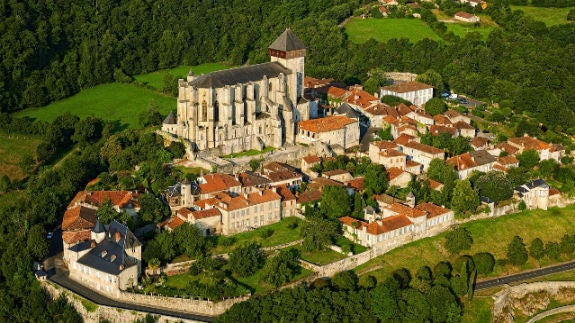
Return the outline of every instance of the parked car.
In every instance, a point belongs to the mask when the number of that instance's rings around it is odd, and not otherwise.
[[[53,232],[48,232],[47,234],[47,238],[48,240],[52,239],[53,235]]]

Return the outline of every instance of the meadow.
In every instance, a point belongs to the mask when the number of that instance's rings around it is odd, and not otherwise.
[[[345,24],[345,31],[351,41],[359,44],[364,43],[371,38],[382,43],[394,38],[407,38],[414,43],[426,38],[437,41],[442,40],[435,32],[422,21],[418,19],[396,19],[388,18],[384,19],[370,18],[366,19],[354,18]]]
[[[0,133],[0,177],[7,175],[12,180],[18,180],[22,179],[28,175],[31,169],[26,169],[26,160],[31,163],[30,168],[32,168],[37,146],[43,141],[40,138],[27,135],[19,135]]]
[[[554,208],[547,211],[539,210],[525,211],[492,219],[478,220],[461,225],[469,230],[472,234],[474,242],[471,249],[461,253],[472,255],[479,252],[491,252],[497,260],[506,258],[507,247],[515,235],[520,235],[528,248],[533,239],[539,237],[545,242],[553,241],[558,242],[565,233],[575,234],[575,206],[570,206],[562,209]],[[379,282],[395,270],[403,267],[413,272],[425,265],[432,267],[440,261],[454,261],[457,257],[448,254],[443,247],[445,233],[440,235],[416,241],[405,246],[395,249],[356,268],[355,271],[376,277]],[[555,263],[547,258],[537,261],[530,257],[527,263],[519,268],[508,266],[496,266],[494,272],[491,276],[508,274],[519,271],[537,268]]]
[[[535,20],[544,22],[548,27],[555,25],[567,23],[567,14],[574,7],[560,8],[548,8],[538,7],[524,6],[510,5],[512,10],[519,10],[524,11],[525,15],[529,16]]]
[[[478,32],[481,36],[483,40],[487,40],[489,33],[495,28],[492,26],[484,26],[482,25],[478,27],[471,24],[450,23],[446,23],[447,30],[452,32],[459,37],[464,38],[467,33]]]
[[[190,67],[182,66],[172,69],[134,76],[136,80],[145,86],[139,86],[134,83],[111,83],[99,85],[89,89],[85,89],[73,96],[39,108],[25,109],[14,114],[15,117],[27,117],[51,122],[58,116],[67,112],[77,115],[81,118],[92,117],[98,117],[102,119],[118,122],[121,128],[139,128],[138,115],[154,105],[162,115],[167,115],[170,110],[176,110],[176,98],[164,94],[160,92],[163,82],[163,78],[166,72],[179,76],[187,75]],[[225,65],[214,63],[198,65],[192,68],[197,75],[206,73],[227,67]]]

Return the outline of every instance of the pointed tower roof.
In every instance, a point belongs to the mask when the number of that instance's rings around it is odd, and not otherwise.
[[[170,111],[170,112],[166,118],[164,119],[163,123],[166,124],[177,124],[177,120],[172,111]]]
[[[287,28],[268,48],[271,49],[285,52],[290,51],[304,49],[306,48],[300,39],[292,32],[290,28]]]
[[[98,219],[95,224],[92,230],[92,232],[97,233],[105,233],[106,230],[103,224]]]

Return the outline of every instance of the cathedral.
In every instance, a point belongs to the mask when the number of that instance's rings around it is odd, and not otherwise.
[[[191,70],[186,80],[178,80],[179,92],[177,104],[177,115],[170,113],[163,122],[162,130],[185,142],[191,152],[208,151],[218,155],[224,155],[253,149],[260,150],[267,146],[278,147],[295,143],[296,129],[297,122],[315,117],[317,108],[303,97],[304,64],[306,48],[290,29],[286,29],[269,47],[268,52],[272,60],[268,63],[241,67],[214,72],[196,77]]]

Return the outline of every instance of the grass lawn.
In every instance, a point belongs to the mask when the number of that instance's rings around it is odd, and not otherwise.
[[[226,69],[231,67],[218,63],[207,63],[191,67],[189,66],[180,66],[175,68],[157,71],[150,73],[138,75],[137,74],[134,78],[138,81],[146,85],[159,90],[163,89],[163,78],[166,73],[185,79],[189,72],[190,67],[196,76],[197,76],[215,71]]]
[[[237,281],[243,284],[252,288],[252,295],[261,295],[266,293],[275,289],[275,287],[265,282],[261,281],[262,270],[258,270],[254,275],[246,277],[234,277]],[[313,274],[313,271],[303,268],[302,267],[300,273],[294,277],[295,278],[291,281],[295,281],[311,275]]]
[[[464,302],[464,311],[461,322],[472,323],[482,323],[491,322],[492,309],[493,303],[493,299],[489,296],[476,297],[471,301],[468,300]]]
[[[535,20],[544,22],[548,26],[550,26],[567,23],[567,13],[574,7],[560,8],[548,8],[538,7],[524,6],[510,5],[512,10],[519,10],[524,11],[525,15],[529,16]]]
[[[39,138],[34,136],[24,135],[12,135],[0,133],[0,176],[7,175],[12,180],[20,180],[28,175],[27,170],[22,167],[24,161],[28,156],[34,159],[37,146],[43,141]]]
[[[493,219],[478,220],[464,225],[472,234],[474,241],[471,249],[463,254],[473,254],[487,251],[492,253],[496,259],[506,258],[507,246],[515,235],[522,236],[524,243],[528,246],[534,238],[540,237],[544,242],[557,241],[567,232],[572,233],[575,226],[575,205],[562,209],[552,209],[548,211],[538,210],[522,212]],[[396,269],[404,267],[414,272],[419,268],[425,265],[432,267],[440,261],[445,260],[455,260],[458,256],[450,256],[443,247],[445,233],[441,235],[420,240],[399,248],[359,266],[354,270],[376,277],[379,282]],[[496,266],[494,272],[491,276],[505,275],[522,270],[532,269],[548,265],[555,262],[548,259],[542,260],[540,264],[530,257],[528,262],[520,268]],[[366,273],[367,269],[382,265],[382,268]]]
[[[325,265],[345,258],[346,256],[340,253],[334,251],[330,249],[327,249],[319,251],[308,252],[301,250],[301,257],[302,259],[318,265]]]
[[[301,219],[293,217],[289,218],[286,218],[277,223],[260,228],[251,231],[245,232],[231,236],[235,241],[233,245],[229,246],[224,246],[219,242],[215,249],[211,252],[214,254],[228,253],[243,242],[254,242],[258,243],[263,247],[267,247],[279,245],[301,239],[300,232],[300,228],[302,223]],[[263,231],[270,229],[274,232],[270,237],[264,238],[261,236]],[[298,225],[294,228],[288,228],[294,222]]]
[[[194,167],[176,166],[175,169],[186,175],[190,174],[197,178],[198,177],[202,174],[206,174],[210,173],[210,171],[201,167]]]
[[[250,150],[242,152],[221,156],[223,158],[232,158],[248,156],[253,156],[262,154],[270,152],[274,150],[276,148],[272,147],[264,147],[264,149],[260,151],[261,150]]]
[[[51,121],[60,115],[69,112],[83,118],[90,116],[97,117],[107,120],[118,121],[121,127],[139,128],[138,117],[139,113],[146,110],[152,104],[157,105],[160,113],[165,114],[176,108],[176,98],[163,95],[154,91],[137,86],[133,84],[117,83],[109,83],[86,89],[71,97],[53,103],[45,107],[26,109],[14,114],[15,117],[29,117],[42,120]]]
[[[351,41],[355,43],[365,43],[368,39],[372,38],[380,42],[384,42],[394,38],[407,38],[414,42],[427,38],[438,41],[442,40],[435,32],[422,21],[418,19],[397,19],[387,18],[383,19],[373,18],[364,19],[356,18],[352,18],[345,26],[345,30]]]
[[[467,33],[473,32],[477,32],[481,35],[483,40],[486,40],[489,34],[495,27],[489,26],[481,26],[477,27],[472,24],[450,23],[445,23],[447,30],[452,32],[459,37],[464,38]]]
[[[166,281],[165,286],[178,289],[183,289],[187,287],[189,283],[196,280],[193,276],[188,273],[184,273],[179,275],[169,276]]]
[[[342,250],[346,250],[347,248],[355,254],[358,254],[363,252],[367,250],[367,248],[366,247],[359,244],[357,244],[342,236],[339,236],[336,240],[334,244],[340,247],[344,249]]]

